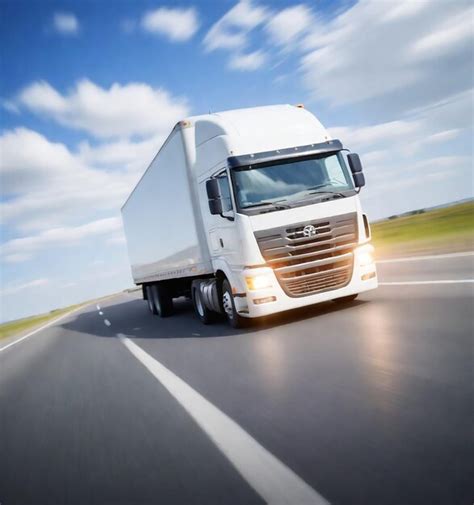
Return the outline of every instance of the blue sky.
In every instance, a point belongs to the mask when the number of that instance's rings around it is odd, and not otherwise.
[[[302,102],[351,149],[361,153],[369,185],[360,196],[371,219],[472,196],[472,121],[473,9],[470,2],[416,1],[323,1],[302,3],[285,1],[224,1],[168,2],[146,1],[2,1],[0,5],[1,43],[0,133],[1,231],[1,320],[14,319],[119,290],[132,285],[119,214],[120,206],[176,121],[193,114],[265,104]]]

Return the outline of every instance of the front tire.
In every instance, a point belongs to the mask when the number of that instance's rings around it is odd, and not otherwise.
[[[233,296],[231,287],[229,281],[225,278],[222,284],[222,299],[221,297],[222,310],[231,326],[236,329],[245,327],[247,323],[247,320],[239,315],[236,310]]]
[[[163,318],[171,316],[173,313],[173,300],[169,291],[166,286],[162,283],[156,283],[151,286],[151,298],[154,306],[156,310],[155,314]]]

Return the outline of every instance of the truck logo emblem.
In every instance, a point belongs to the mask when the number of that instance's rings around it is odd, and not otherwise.
[[[303,235],[306,237],[311,237],[316,235],[317,233],[317,232],[316,228],[312,225],[308,225],[304,227],[303,231]]]

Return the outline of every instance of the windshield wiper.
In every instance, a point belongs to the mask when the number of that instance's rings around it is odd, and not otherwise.
[[[270,202],[272,201],[261,202],[245,206],[243,209],[255,208],[258,207],[269,206],[269,208],[267,209],[262,210],[260,213],[276,211],[279,210],[290,209],[291,205],[279,203],[287,200],[279,200],[281,201]]]
[[[317,194],[323,194],[332,195],[336,197],[346,198],[345,197],[349,196],[345,194],[340,192],[328,191],[313,191],[309,193],[308,192],[306,196],[311,196]]]

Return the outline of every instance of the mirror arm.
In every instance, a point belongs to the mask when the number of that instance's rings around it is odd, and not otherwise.
[[[220,215],[220,217],[224,218],[230,221],[234,221],[235,219],[235,218],[230,216],[226,216],[222,213],[218,214]]]

